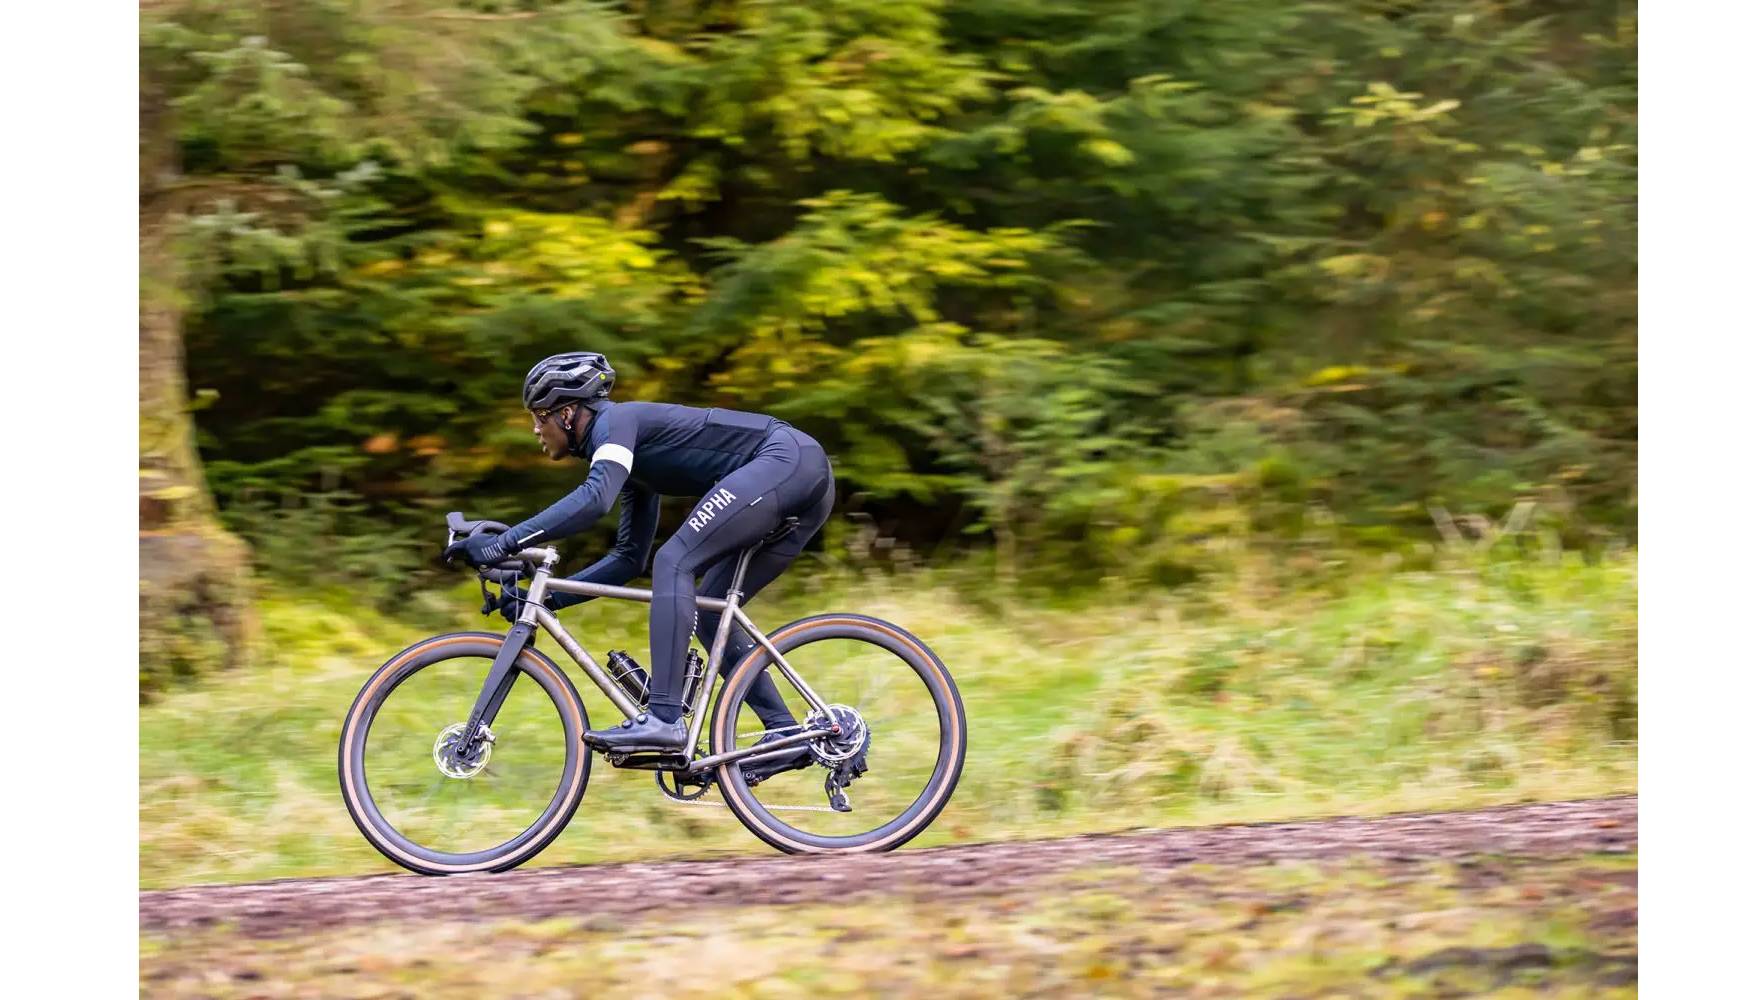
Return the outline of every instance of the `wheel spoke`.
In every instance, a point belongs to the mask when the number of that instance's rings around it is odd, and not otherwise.
[[[447,779],[444,775],[440,775],[429,787],[426,792],[422,797],[419,804],[424,807],[427,804],[443,785]]]

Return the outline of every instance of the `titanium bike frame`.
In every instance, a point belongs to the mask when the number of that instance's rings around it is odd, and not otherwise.
[[[551,578],[559,556],[553,547],[524,549],[511,558],[531,568],[532,580],[519,615],[487,675],[464,732],[469,735],[458,749],[461,755],[472,754],[509,693],[518,673],[512,666],[539,626],[553,637],[624,717],[630,719],[644,712],[542,603],[548,591],[651,603],[654,593],[650,590]],[[734,761],[757,762],[780,756],[792,746],[840,733],[840,725],[804,730],[760,745],[698,758],[694,757],[733,621],[773,658],[775,665],[815,711],[825,718],[832,718],[827,706],[741,608],[741,588],[750,559],[760,547],[760,543],[742,551],[725,599],[695,596],[696,609],[720,612],[720,620],[696,695],[685,750],[689,760],[683,767],[657,769],[697,774]]]

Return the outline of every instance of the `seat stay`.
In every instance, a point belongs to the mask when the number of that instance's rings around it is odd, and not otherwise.
[[[771,641],[739,607],[733,607],[731,614],[736,617],[746,633],[772,657],[775,666],[815,711],[827,715],[829,708],[828,703],[815,692],[794,669]]]

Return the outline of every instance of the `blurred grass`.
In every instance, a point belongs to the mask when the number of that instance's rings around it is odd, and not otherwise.
[[[836,905],[738,904],[722,895],[704,908],[655,912],[631,921],[592,916],[532,920],[382,923],[272,940],[250,940],[222,930],[142,941],[143,993],[170,996],[341,996],[426,995],[453,989],[524,996],[571,996],[587,981],[596,990],[671,997],[960,996],[1453,996],[1470,995],[1590,997],[1637,995],[1635,859],[1622,856],[1557,861],[1390,862],[1365,860],[1261,865],[1194,865],[1162,873],[1094,867],[1041,879],[1022,872],[974,897],[947,897],[928,886],[906,886],[887,896],[862,895]]]
[[[1008,605],[965,572],[920,570],[891,576],[809,567],[760,596],[750,614],[768,629],[813,612],[852,609],[898,622],[929,642],[949,666],[964,695],[972,735],[967,765],[957,796],[919,845],[1153,826],[1445,808],[1628,792],[1637,786],[1637,554],[1625,552],[1590,563],[1569,555],[1545,559],[1450,557],[1436,571],[1351,573],[1290,589],[1269,574],[1245,574],[1169,594],[1117,588]],[[505,627],[473,615],[473,583],[412,597],[400,621],[372,616],[346,590],[267,590],[261,606],[266,641],[256,667],[206,678],[141,709],[140,879],[143,886],[396,870],[364,843],[341,805],[334,770],[340,718],[370,671],[400,648],[439,629]],[[646,772],[618,772],[598,762],[579,814],[536,864],[767,852],[722,809],[665,803]],[[644,649],[646,606],[598,601],[562,614],[564,622],[599,659],[606,647]],[[573,669],[594,721],[613,717],[606,701]],[[539,643],[564,666],[571,663],[545,636]]]

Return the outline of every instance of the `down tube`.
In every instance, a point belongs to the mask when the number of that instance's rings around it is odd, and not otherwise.
[[[560,624],[551,612],[540,606],[534,606],[536,620],[556,641],[568,655],[578,663],[581,668],[625,718],[632,719],[641,712],[640,708],[630,699],[620,685],[608,676],[589,654]]]

